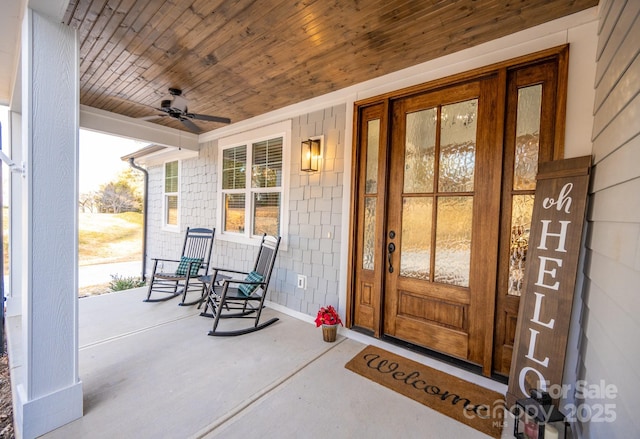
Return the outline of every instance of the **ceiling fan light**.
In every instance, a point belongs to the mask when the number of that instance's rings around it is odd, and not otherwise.
[[[179,121],[190,131],[196,133],[201,132],[201,129],[191,121],[193,119],[198,120],[211,121],[226,124],[232,123],[230,119],[222,117],[191,113],[188,110],[188,100],[183,96],[181,89],[170,88],[169,91],[170,96],[161,100],[160,107],[155,109],[165,114],[145,117],[140,119],[147,120],[153,120],[161,118],[163,116],[168,116]]]
[[[184,97],[176,95],[172,101],[171,103],[171,107],[183,113],[187,113],[187,101]]]

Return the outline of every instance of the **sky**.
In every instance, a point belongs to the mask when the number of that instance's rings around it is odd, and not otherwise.
[[[98,190],[100,186],[116,179],[119,173],[129,167],[128,163],[121,160],[121,157],[144,147],[146,144],[132,140],[87,130],[80,129],[79,138],[79,193],[85,193]],[[7,112],[7,107],[0,105],[0,123],[2,127],[2,149],[6,154],[9,148]],[[4,176],[8,172],[3,172]]]
[[[100,185],[107,183],[116,179],[119,173],[129,167],[128,163],[121,160],[121,157],[144,147],[146,144],[132,140],[91,131],[80,129],[79,146],[79,192],[83,193],[98,190]]]

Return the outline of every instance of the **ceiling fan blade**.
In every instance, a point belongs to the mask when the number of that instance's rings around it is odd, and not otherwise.
[[[148,116],[137,118],[138,120],[142,120],[149,121],[154,120],[165,117],[166,115],[162,114],[164,115],[156,115]]]
[[[207,121],[217,122],[226,124],[230,124],[232,122],[229,118],[199,114],[189,113],[187,116],[193,119]]]
[[[195,133],[199,133],[201,131],[200,128],[188,119],[186,118],[180,118],[180,121],[191,131]]]

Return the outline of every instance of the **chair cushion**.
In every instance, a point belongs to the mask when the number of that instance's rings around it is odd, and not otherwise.
[[[253,292],[259,285],[255,284],[240,284],[237,290],[246,296],[250,296]],[[263,276],[255,271],[251,271],[247,276],[244,281],[253,282],[262,282]]]
[[[186,276],[189,265],[190,262],[191,264],[189,276],[196,276],[200,268],[203,258],[191,258],[183,256],[181,259],[177,269],[176,270],[176,275],[181,276]]]

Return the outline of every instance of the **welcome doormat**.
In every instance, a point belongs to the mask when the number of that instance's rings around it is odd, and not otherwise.
[[[498,439],[501,435],[504,418],[504,396],[498,393],[479,386],[376,347],[369,345],[346,364],[346,368],[390,389],[421,403],[441,413],[493,437]]]

